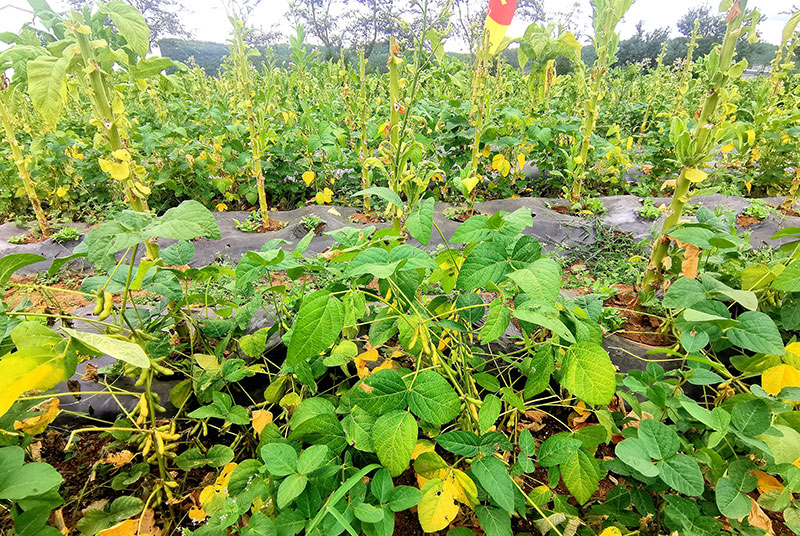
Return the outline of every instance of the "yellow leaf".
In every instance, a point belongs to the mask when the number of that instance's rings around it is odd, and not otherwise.
[[[525,163],[525,159],[524,155],[521,153],[517,155],[517,161],[519,169],[519,171],[522,171]]]
[[[435,452],[435,445],[431,441],[425,440],[419,440],[416,445],[412,453],[411,458],[412,460],[416,460],[417,457],[426,452]]]
[[[137,193],[144,196],[148,196],[151,192],[151,189],[143,184],[143,183],[136,181],[134,184],[134,193]]]
[[[800,371],[791,365],[786,364],[782,364],[765,371],[762,375],[762,386],[767,393],[771,395],[777,395],[785,387],[800,387]]]
[[[69,190],[67,187],[61,186],[56,191],[56,193],[57,197],[62,198],[67,194]]]
[[[478,504],[478,494],[476,485],[470,477],[464,472],[458,469],[451,469],[445,479],[445,486],[450,487],[456,500],[461,503],[473,508]]]
[[[222,212],[228,209],[227,205],[224,203],[218,203],[215,208],[218,212]]]
[[[224,487],[227,491],[227,486],[230,479],[232,473],[238,464],[234,462],[231,462],[225,465],[219,477],[215,480],[215,485]]]
[[[611,526],[613,527],[608,527],[601,532],[599,536],[623,536],[619,528]]]
[[[727,153],[733,150],[734,148],[734,144],[735,143],[731,142],[722,147],[721,149],[723,153]]]
[[[668,188],[674,188],[676,185],[676,180],[674,179],[669,179],[664,181],[660,189],[664,190]]]
[[[787,345],[785,350],[786,352],[784,359],[785,362],[792,365],[796,368],[800,367],[800,342],[794,342]]]
[[[760,493],[766,493],[773,490],[780,492],[784,489],[783,485],[777,478],[757,469],[754,473],[758,480],[757,486]]]
[[[300,404],[302,400],[300,396],[295,392],[289,392],[280,399],[279,404],[280,406],[288,409],[293,408]]]
[[[131,161],[131,156],[129,152],[125,149],[120,149],[113,151],[113,155],[116,159],[124,162],[128,162]]]
[[[696,168],[690,168],[685,171],[685,176],[690,182],[695,183],[699,183],[703,181],[707,178],[707,174],[704,172]]]
[[[761,153],[759,149],[758,148],[754,148],[751,152],[752,160],[754,161],[758,161],[761,157]]]
[[[207,516],[203,508],[194,506],[188,512],[189,519],[196,523],[201,522],[205,520]]]
[[[119,452],[110,454],[103,458],[100,463],[109,464],[113,465],[115,468],[119,468],[129,463],[133,459],[134,455],[131,451],[125,450]]]
[[[98,532],[99,536],[137,536],[139,527],[139,521],[137,517],[133,519],[129,519],[111,528]]]
[[[573,158],[575,165],[579,165],[583,164],[583,159],[581,156],[577,156]]]
[[[315,177],[315,173],[312,171],[307,171],[302,174],[302,178],[305,183],[310,186],[313,181],[314,181]]]
[[[272,413],[266,410],[255,410],[252,415],[252,424],[253,428],[257,435],[260,440],[261,434],[265,426],[273,421],[273,417]]]
[[[499,171],[502,176],[505,177],[510,173],[511,167],[511,163],[506,160],[504,160],[502,165]]]
[[[221,365],[220,365],[216,356],[208,354],[202,354],[198,353],[192,355],[195,361],[203,370],[211,372],[217,371],[221,369]]]
[[[128,162],[116,162],[111,160],[100,158],[99,163],[102,170],[108,174],[114,179],[120,181],[127,179],[130,175],[130,168]]]
[[[326,187],[323,192],[318,192],[315,197],[317,204],[324,204],[332,202],[333,191]]]
[[[489,157],[490,153],[490,150],[488,145],[484,145],[483,149],[482,150],[482,156],[485,157]]]
[[[754,130],[751,129],[746,131],[746,132],[748,139],[748,145],[752,145],[755,142],[756,134]]]
[[[362,379],[368,377],[371,373],[366,362],[376,362],[379,358],[379,354],[377,348],[373,348],[360,354],[354,358],[354,363],[355,363],[358,376]]]
[[[201,492],[199,496],[199,501],[203,506],[210,504],[215,498],[217,492],[214,485],[209,485],[204,488]]]
[[[465,187],[468,193],[471,193],[472,191],[478,183],[479,181],[478,177],[472,177],[470,178],[461,180],[461,184]]]
[[[14,429],[19,430],[30,435],[36,435],[43,432],[49,424],[53,422],[59,413],[59,398],[52,398],[42,405],[42,414],[19,421],[14,421]]]
[[[459,511],[459,507],[457,503],[450,487],[446,487],[443,480],[439,479],[429,481],[426,485],[426,489],[422,498],[417,508],[420,524],[424,532],[434,532],[445,529],[455,518]]]
[[[492,161],[492,167],[496,170],[500,171],[506,161],[505,157],[501,154],[496,154],[498,155],[495,155]]]

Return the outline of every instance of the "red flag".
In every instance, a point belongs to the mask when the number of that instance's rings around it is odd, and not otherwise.
[[[488,49],[491,54],[496,54],[500,47],[505,36],[506,32],[512,21],[517,4],[517,0],[489,0],[488,10],[488,14],[485,27],[488,41]]]

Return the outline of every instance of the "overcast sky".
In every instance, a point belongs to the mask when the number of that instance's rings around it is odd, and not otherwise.
[[[648,31],[667,26],[676,34],[675,24],[691,7],[704,3],[694,0],[636,0],[618,28],[623,39],[635,34],[635,26],[639,20],[644,21],[644,28]],[[222,42],[228,37],[229,25],[220,0],[185,0],[187,25],[199,40]],[[747,7],[758,8],[767,19],[758,26],[762,39],[775,44],[779,43],[783,26],[790,16],[779,14],[792,8],[793,0],[750,0]],[[264,0],[253,16],[253,23],[269,29],[277,22],[284,33],[289,33],[291,28],[286,16],[288,9],[289,0]],[[32,16],[21,9],[30,9],[25,0],[0,0],[0,31],[16,31]],[[546,9],[556,11],[572,4],[572,0],[543,0]],[[580,0],[583,10],[583,22],[587,32],[591,25],[591,8],[589,0]],[[509,35],[520,35],[524,29],[525,24],[518,22],[509,31]],[[66,0],[51,0],[51,4],[55,9],[64,8]],[[450,43],[449,50],[457,50],[462,47],[457,43]],[[714,6],[718,5],[718,0],[707,2]]]

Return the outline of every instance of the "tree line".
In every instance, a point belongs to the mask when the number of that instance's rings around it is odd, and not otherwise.
[[[286,17],[293,26],[302,25],[308,36],[316,43],[313,48],[320,58],[355,57],[358,51],[375,60],[386,53],[390,35],[402,39],[412,34],[416,26],[422,24],[420,4],[424,1],[434,10],[451,1],[450,36],[463,51],[467,59],[472,59],[479,46],[486,14],[487,0],[290,0]],[[652,67],[664,48],[663,63],[670,64],[685,57],[692,32],[697,24],[696,57],[702,57],[724,38],[725,25],[708,4],[691,7],[677,22],[678,35],[671,38],[672,30],[666,26],[647,32],[642,21],[637,24],[635,34],[619,43],[618,64],[642,63]],[[191,40],[195,37],[182,16],[191,5],[184,0],[122,0],[137,8],[144,16],[151,30],[151,46],[160,43],[161,53],[181,62],[192,56],[198,64],[208,71],[216,71],[227,52],[227,47],[213,43]],[[254,14],[264,0],[220,0],[228,14],[243,21],[248,30],[247,41],[253,46],[271,50],[269,55],[279,64],[288,59],[288,46],[280,44],[285,38],[275,25],[265,28]],[[546,11],[542,0],[518,0],[516,18],[526,23],[543,21],[555,23],[579,37],[586,33],[581,20],[584,6],[578,1],[563,4],[561,11]],[[764,42],[748,43],[744,37],[738,47],[740,57],[746,57],[751,66],[766,66],[774,56],[775,46]],[[72,8],[81,9],[92,5],[97,0],[68,0]],[[588,65],[594,61],[594,50],[590,43],[583,49],[583,59]],[[510,62],[517,63],[513,54],[506,54]]]

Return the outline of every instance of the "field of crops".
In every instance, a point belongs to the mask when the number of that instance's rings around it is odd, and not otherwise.
[[[12,536],[321,535],[569,536],[783,534],[800,532],[800,296],[800,73],[800,11],[791,16],[767,73],[751,78],[736,48],[755,36],[760,14],[745,0],[723,0],[718,14],[728,31],[710,54],[697,55],[697,24],[681,60],[667,65],[663,53],[651,62],[617,66],[618,24],[634,0],[592,1],[594,64],[585,65],[575,36],[552,25],[533,23],[520,38],[502,38],[516,2],[491,0],[483,43],[471,63],[444,53],[451,2],[433,10],[426,0],[414,3],[422,22],[389,43],[386,66],[360,59],[323,61],[308,46],[301,26],[291,38],[291,63],[257,62],[243,23],[232,18],[229,54],[218,74],[149,54],[149,30],[140,12],[121,0],[62,16],[35,0],[36,24],[0,36],[9,45],[0,56],[0,363],[0,534]],[[517,53],[519,68],[503,60],[506,48]]]

